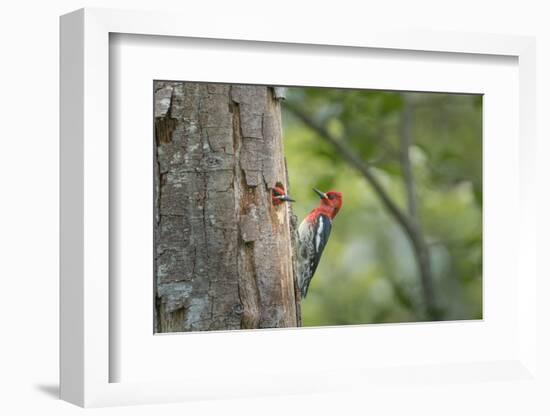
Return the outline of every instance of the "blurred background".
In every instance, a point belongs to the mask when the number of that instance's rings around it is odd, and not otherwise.
[[[343,207],[334,221],[329,241],[302,307],[303,326],[475,319],[482,319],[482,99],[480,95],[351,90],[323,88],[289,88],[283,106],[285,146],[290,182],[290,194],[297,202],[291,207],[299,222],[320,202],[312,187],[323,191],[336,190],[343,193]]]

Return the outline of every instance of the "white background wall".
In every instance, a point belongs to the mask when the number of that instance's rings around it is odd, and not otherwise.
[[[270,2],[234,0],[230,2],[148,0],[79,1],[57,0],[45,1],[22,0],[3,3],[0,12],[0,118],[1,122],[0,187],[2,197],[0,206],[0,275],[2,282],[0,297],[2,340],[0,344],[0,414],[75,414],[83,411],[56,399],[58,379],[58,66],[58,16],[81,7],[102,7],[180,10],[207,21],[208,14],[214,13],[234,19],[236,32],[246,31],[247,16],[261,14],[263,19],[278,22],[282,30],[288,25],[322,25],[328,33],[350,26],[361,27],[374,22],[403,27],[430,27],[434,29],[531,35],[538,36],[538,104],[540,215],[540,241],[549,248],[549,187],[550,169],[546,160],[550,147],[542,138],[550,136],[544,115],[550,114],[550,29],[550,12],[546,11],[544,1],[465,0],[443,1],[414,0],[406,1],[379,0],[375,2],[278,0]],[[324,414],[462,414],[534,415],[550,414],[550,404],[541,405],[550,388],[538,391],[527,385],[520,388],[501,383],[482,390],[466,385],[437,386],[435,395],[421,387],[396,395],[389,391],[387,397],[370,397],[368,390],[360,397],[343,392],[305,397],[283,397],[93,410],[98,415],[146,414],[156,412],[170,414],[254,414],[271,415],[307,413]],[[542,344],[541,364],[549,375],[548,359],[542,354],[549,352],[549,306],[540,301],[541,317],[539,321]],[[550,286],[544,279],[537,289],[543,301]],[[541,262],[542,272],[550,276],[548,267]]]

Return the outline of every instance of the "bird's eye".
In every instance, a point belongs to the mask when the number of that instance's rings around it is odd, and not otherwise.
[[[334,195],[332,194],[327,194],[328,199],[332,200],[333,198],[334,200]]]

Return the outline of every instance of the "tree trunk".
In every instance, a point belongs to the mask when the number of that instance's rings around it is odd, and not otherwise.
[[[158,81],[154,84],[155,98],[155,289],[156,295],[155,332],[287,327],[297,326],[299,322],[297,299],[295,295],[290,222],[290,207],[286,203],[274,206],[271,201],[271,190],[277,183],[288,189],[283,150],[280,105],[269,87]]]

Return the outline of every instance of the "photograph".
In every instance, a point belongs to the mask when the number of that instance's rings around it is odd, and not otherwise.
[[[152,272],[154,299],[154,333],[178,333],[194,331],[215,331],[476,320],[483,319],[482,223],[483,96],[478,94],[233,84],[156,79],[153,83],[154,209],[154,268]]]

